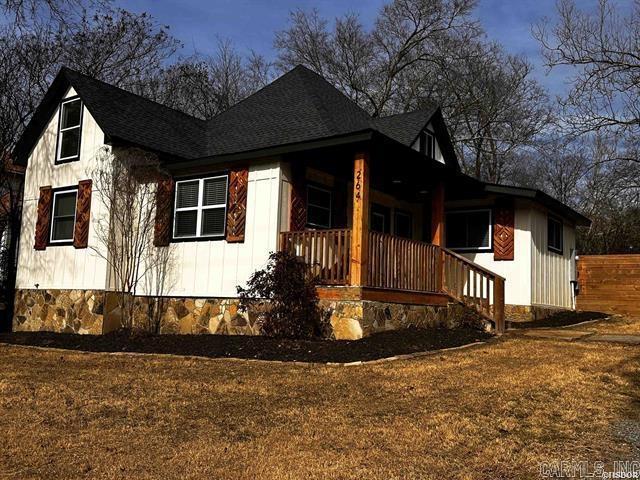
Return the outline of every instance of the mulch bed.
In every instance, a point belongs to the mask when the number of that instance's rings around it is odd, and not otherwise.
[[[593,320],[603,319],[609,316],[608,315],[600,312],[578,311],[560,311],[544,319],[528,322],[510,322],[509,328],[518,329],[543,328],[567,326]]]
[[[197,335],[130,335],[118,332],[102,335],[85,335],[44,332],[17,332],[0,334],[0,342],[18,345],[25,345],[95,352],[135,352],[201,356],[215,358],[231,358],[310,362],[350,362],[374,360],[399,355],[460,346],[489,339],[492,335],[478,330],[463,328],[454,330],[442,329],[416,329],[412,328],[380,333],[355,341],[307,340],[297,340],[256,336]]]

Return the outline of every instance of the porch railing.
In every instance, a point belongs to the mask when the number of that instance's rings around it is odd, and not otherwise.
[[[504,332],[504,278],[452,251],[432,244],[369,231],[369,244],[367,286],[379,288],[430,293],[444,293],[472,308],[494,321],[497,333]],[[280,249],[297,255],[310,265],[322,284],[332,285],[350,285],[351,244],[351,229],[333,229],[286,232],[280,233]]]
[[[440,292],[440,252],[437,246],[427,243],[376,232],[369,232],[369,247],[368,286],[389,289],[407,290],[425,292]]]
[[[318,277],[321,283],[332,285],[349,285],[351,238],[351,229],[333,229],[331,230],[315,230],[284,232],[280,233],[280,249],[296,255],[304,260]]]

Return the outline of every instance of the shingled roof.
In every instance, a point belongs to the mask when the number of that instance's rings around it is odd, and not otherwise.
[[[409,147],[437,109],[433,108],[410,113],[375,119],[324,79],[304,66],[298,66],[226,111],[207,121],[196,118],[67,68],[61,69],[16,147],[14,152],[20,164],[25,164],[30,151],[57,107],[61,97],[70,86],[74,88],[110,141],[119,140],[181,159],[197,159],[250,151],[368,131],[377,132]]]

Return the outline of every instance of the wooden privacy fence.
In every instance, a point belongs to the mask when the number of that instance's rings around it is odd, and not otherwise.
[[[440,279],[441,273],[440,252],[437,246],[427,243],[376,232],[369,232],[369,241],[368,286],[380,288],[428,292],[439,292],[441,284]]]
[[[617,313],[629,315],[640,315],[640,254],[626,254],[624,255],[580,255],[577,262],[577,275],[579,287],[579,293],[576,299],[576,308],[580,310],[597,311],[608,313]]]
[[[303,259],[305,263],[312,266],[314,272],[322,284],[345,285],[349,284],[351,239],[351,229],[333,229],[331,230],[315,230],[284,232],[280,233],[280,251],[287,251]]]

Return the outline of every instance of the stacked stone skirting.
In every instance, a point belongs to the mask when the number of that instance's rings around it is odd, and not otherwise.
[[[14,308],[13,325],[13,331],[48,331],[57,332],[99,334],[103,332],[104,290],[92,290],[22,289],[16,291]]]
[[[349,301],[341,300],[337,301],[321,300],[320,305],[328,315],[335,339],[353,340],[362,338],[375,333],[412,327],[423,328],[444,328],[453,329],[465,326],[483,329],[488,329],[491,324],[473,310],[457,303],[451,303],[447,305],[420,305],[389,303],[365,300]]]
[[[558,312],[567,310],[566,308],[534,305],[507,305],[505,307],[505,317],[507,321],[518,322],[527,322],[541,320],[546,318]]]
[[[100,334],[116,330],[120,325],[120,314],[116,294],[97,290],[43,290],[28,289],[16,291],[15,314],[13,324],[14,331],[43,331]],[[487,327],[487,322],[472,310],[456,303],[445,305],[412,305],[363,300],[321,300],[320,306],[331,323],[334,339],[358,339],[378,332],[412,327],[425,328],[456,328],[462,326]],[[250,312],[240,311],[238,298],[159,298],[138,296],[134,298],[134,327],[164,334],[203,334],[260,335],[260,326],[257,317]]]

